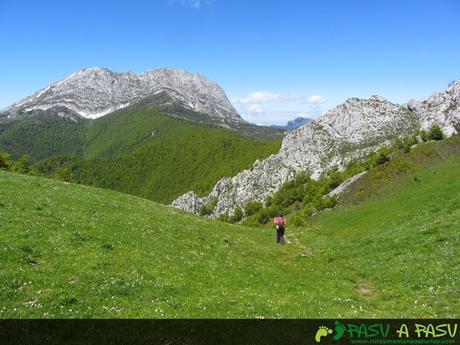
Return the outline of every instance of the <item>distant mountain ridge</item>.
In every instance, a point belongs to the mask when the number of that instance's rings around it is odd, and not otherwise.
[[[273,125],[270,127],[282,129],[289,131],[295,130],[304,125],[314,120],[300,116],[292,120],[288,121],[286,125]]]
[[[222,88],[218,84],[207,79],[201,75],[178,70],[162,68],[136,74],[130,72],[116,73],[104,68],[95,67],[81,70],[60,81],[56,82],[26,98],[0,111],[0,116],[6,116],[10,118],[16,118],[23,114],[32,114],[37,111],[54,112],[61,116],[72,116],[76,115],[84,118],[95,119],[137,103],[147,97],[165,93],[174,101],[179,103],[183,107],[195,112],[207,114],[217,122],[222,123],[234,123],[239,124],[245,122],[231,104]],[[165,105],[169,105],[171,101],[166,100]]]

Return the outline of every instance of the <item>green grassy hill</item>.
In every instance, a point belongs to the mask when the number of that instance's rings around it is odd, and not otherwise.
[[[265,228],[249,228],[196,217],[147,200],[117,192],[0,171],[0,317],[301,317],[458,317],[460,294],[458,289],[460,210],[460,155],[453,154],[394,178],[389,178],[363,202],[348,202],[333,211],[322,211],[308,227],[288,228],[286,246],[276,245],[273,230]]]
[[[256,159],[262,159],[280,150],[281,140],[256,140],[213,125],[194,122],[165,115],[161,109],[135,108],[116,112],[94,121],[88,129],[84,157],[75,156],[54,157],[36,164],[36,168],[44,174],[53,176],[58,168],[65,168],[66,172],[64,179],[72,182],[117,190],[165,203],[169,203],[182,194],[191,190],[199,194],[208,194],[216,182],[222,177],[235,175],[240,171],[251,167]]]

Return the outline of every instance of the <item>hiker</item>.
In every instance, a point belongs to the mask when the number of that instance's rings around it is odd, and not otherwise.
[[[280,214],[276,217],[274,217],[274,223],[276,228],[277,234],[277,243],[283,244],[285,243],[284,239],[284,235],[286,222],[286,218]]]

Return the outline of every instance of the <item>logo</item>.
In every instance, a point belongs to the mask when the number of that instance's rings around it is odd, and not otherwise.
[[[325,326],[319,326],[319,328],[317,332],[316,333],[315,337],[315,341],[319,343],[320,341],[321,343],[321,338],[322,338],[329,335],[330,334],[332,334],[332,329],[329,328]]]
[[[338,321],[335,321],[335,324],[334,329],[335,333],[333,337],[333,339],[337,341],[341,339],[344,336],[346,329],[345,325]],[[315,341],[319,343],[320,343],[322,338],[327,336],[333,333],[333,330],[325,326],[319,326],[319,328],[316,333],[315,337]]]
[[[455,344],[454,338],[458,335],[458,324],[439,320],[433,324],[433,322],[423,323],[412,320],[404,322],[378,322],[368,320],[372,322],[360,322],[354,323],[335,321],[334,326],[330,328],[325,325],[320,325],[317,330],[314,338],[317,343],[321,343],[324,339],[326,343],[331,344],[340,340],[345,336],[346,340],[353,344],[355,343],[364,344],[374,344],[384,340],[386,344],[394,344],[411,343],[406,340],[413,339],[417,339],[418,344],[433,344],[433,340],[443,339],[443,344]]]

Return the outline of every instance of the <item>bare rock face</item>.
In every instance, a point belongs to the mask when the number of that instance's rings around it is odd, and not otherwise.
[[[326,195],[324,196],[327,197],[335,197],[338,199],[344,193],[356,182],[364,176],[367,172],[368,171],[364,171],[364,172],[359,173],[351,177],[342,183]]]
[[[365,155],[399,136],[411,134],[418,128],[418,116],[403,107],[391,103],[381,97],[374,96],[369,99],[350,99],[325,114],[318,119],[288,134],[285,138],[279,153],[261,161],[256,161],[251,170],[244,170],[234,177],[221,179],[208,196],[201,198],[190,192],[173,201],[172,206],[197,214],[203,205],[208,204],[213,200],[218,200],[212,216],[217,217],[226,212],[232,213],[236,207],[242,207],[249,201],[255,201],[264,202],[266,198],[275,192],[286,182],[294,178],[302,171],[308,171],[313,178],[317,178],[323,173],[335,167],[343,167],[351,160]]]
[[[14,104],[0,112],[0,114],[13,119],[21,114],[58,109],[62,113],[64,109],[86,118],[94,119],[136,103],[146,97],[165,92],[184,107],[193,111],[207,114],[219,122],[244,122],[227,98],[224,91],[220,86],[200,75],[178,70],[162,68],[138,74],[130,72],[122,73],[115,73],[107,69],[95,67],[82,70],[71,75],[65,79],[57,82]]]
[[[445,92],[437,93],[433,94],[426,100],[422,102],[414,101],[410,101],[407,106],[409,110],[416,112],[420,116],[421,129],[428,130],[434,125],[439,125],[446,135],[449,136],[458,133],[460,128],[460,80],[451,84]]]

